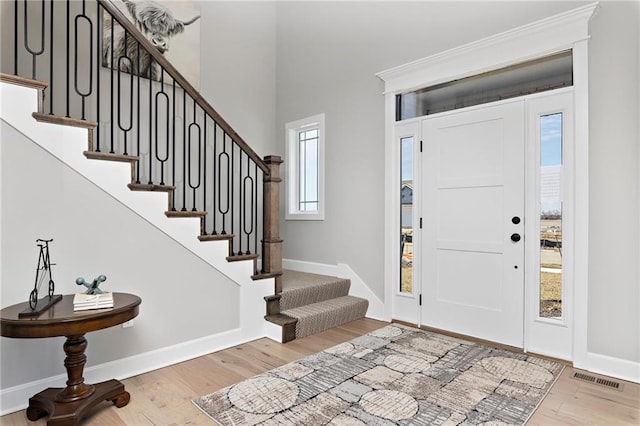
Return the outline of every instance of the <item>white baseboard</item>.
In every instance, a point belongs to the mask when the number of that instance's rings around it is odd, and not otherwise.
[[[336,276],[343,278],[347,278],[351,280],[350,294],[354,296],[361,297],[369,301],[369,306],[365,317],[385,321],[384,310],[384,303],[377,297],[360,277],[346,264],[331,265],[290,259],[283,259],[283,268],[297,271],[327,275]]]
[[[140,354],[110,362],[86,368],[84,372],[85,383],[97,383],[115,378],[121,380],[205,355],[259,338],[264,336],[254,336],[248,340],[240,328],[228,331]],[[0,416],[24,409],[28,406],[28,399],[43,390],[50,387],[64,387],[67,377],[63,374],[0,390]]]
[[[591,352],[587,352],[587,367],[576,365],[577,368],[582,368],[594,373],[600,374],[636,383],[640,383],[640,363]]]

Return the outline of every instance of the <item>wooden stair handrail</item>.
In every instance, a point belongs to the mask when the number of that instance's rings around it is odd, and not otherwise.
[[[258,166],[268,176],[270,172],[270,168],[260,157],[221,116],[202,96],[188,81],[151,43],[121,11],[118,7],[113,4],[113,0],[97,0],[98,3],[134,38],[173,79],[177,83],[189,94],[204,111],[208,115],[215,120],[218,125],[226,134],[230,135],[233,140]]]

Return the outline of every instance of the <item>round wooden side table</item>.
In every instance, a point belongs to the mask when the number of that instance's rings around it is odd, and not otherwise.
[[[66,356],[64,363],[67,372],[67,386],[63,388],[49,388],[29,398],[29,405],[26,412],[28,419],[34,421],[49,414],[47,425],[77,425],[83,416],[93,407],[103,401],[112,401],[118,408],[127,405],[131,395],[125,391],[122,383],[114,379],[96,384],[84,384],[83,372],[86,361],[85,351],[87,346],[86,333],[118,325],[135,318],[138,314],[141,300],[138,296],[125,293],[113,293],[114,304],[113,308],[73,312],[73,295],[65,295],[62,300],[37,317],[19,318],[19,313],[28,308],[28,301],[5,308],[0,311],[0,333],[3,337],[18,338],[40,338],[66,336],[66,341],[63,346]]]

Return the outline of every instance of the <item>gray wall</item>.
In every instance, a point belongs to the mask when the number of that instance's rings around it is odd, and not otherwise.
[[[276,120],[275,102],[276,94],[276,11],[275,2],[200,2],[202,19],[201,50],[201,91],[205,98],[257,153],[262,157],[275,154]]]
[[[322,112],[326,113],[326,219],[322,222],[284,221],[282,231],[285,258],[332,264],[347,263],[354,269],[380,298],[384,299],[383,278],[384,127],[383,84],[373,75],[377,72],[585,4],[577,2],[279,2],[277,8],[277,139],[279,152],[284,152],[284,126],[287,122]],[[640,361],[639,279],[637,266],[640,255],[638,244],[638,79],[638,2],[602,2],[598,13],[592,21],[590,49],[590,190],[589,351],[633,361]]]
[[[639,66],[640,44],[640,2],[603,2],[599,12],[592,21],[589,56],[590,88],[590,244],[588,351],[640,362],[640,279],[637,266],[640,259],[638,219],[640,213],[638,209],[639,134],[640,108]]]
[[[108,280],[100,286],[106,290],[135,293],[143,299],[140,314],[132,328],[124,329],[117,327],[91,334],[88,338],[88,367],[188,341],[239,327],[239,288],[223,275],[56,159],[1,120],[0,162],[2,206],[0,275],[2,307],[26,301],[33,286],[38,253],[35,243],[36,238],[53,238],[50,249],[56,293],[68,294],[80,291],[74,280],[80,276],[90,280],[104,273]],[[63,374],[62,338],[24,340],[1,337],[0,350],[0,380],[3,389],[31,381]],[[47,293],[45,284],[40,291]]]

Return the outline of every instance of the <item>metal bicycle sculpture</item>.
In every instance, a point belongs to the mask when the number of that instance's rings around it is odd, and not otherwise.
[[[43,276],[48,272],[49,277],[48,286],[48,295],[50,298],[53,296],[55,288],[55,284],[52,277],[51,268],[54,264],[51,264],[48,244],[54,240],[52,239],[46,240],[38,239],[36,241],[39,248],[39,253],[38,264],[36,270],[36,274],[34,288],[31,292],[29,298],[29,305],[31,309],[35,309],[37,305],[38,299],[39,287],[42,285],[38,285],[39,281],[40,271],[44,271]]]
[[[50,307],[57,302],[62,299],[61,295],[54,296],[55,284],[52,275],[51,266],[56,265],[51,263],[49,249],[49,244],[53,239],[46,240],[44,239],[37,239],[36,242],[39,249],[39,254],[36,272],[34,287],[29,296],[29,308],[21,313],[20,317],[38,315],[42,312]],[[48,274],[48,289],[47,296],[42,299],[38,299],[40,287]]]

